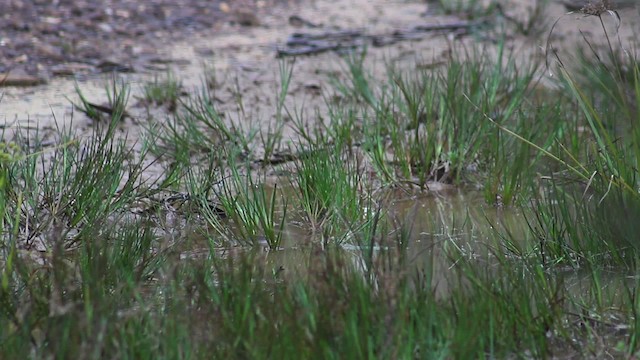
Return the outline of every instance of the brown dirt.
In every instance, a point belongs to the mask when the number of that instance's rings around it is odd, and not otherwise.
[[[195,33],[205,31],[215,35],[224,22],[236,22],[252,26],[259,17],[276,3],[282,6],[283,0],[246,0],[225,2],[217,0],[149,0],[142,2],[135,0],[110,0],[101,2],[81,0],[5,0],[0,3],[0,73],[15,72],[44,79],[57,75],[69,75],[88,72],[133,71],[143,68],[158,58],[158,49],[165,48],[173,42],[183,40]]]

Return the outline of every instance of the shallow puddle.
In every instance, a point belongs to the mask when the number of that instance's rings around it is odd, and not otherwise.
[[[216,252],[223,255],[241,251],[262,251],[266,262],[277,272],[279,268],[288,269],[287,273],[300,275],[305,273],[309,267],[310,257],[314,257],[314,252],[328,248],[339,248],[356,263],[361,263],[364,257],[386,254],[397,257],[399,246],[405,247],[407,256],[406,265],[417,268],[431,266],[434,259],[439,258],[437,266],[446,267],[451,265],[446,256],[434,256],[434,252],[442,255],[443,250],[452,247],[469,257],[485,257],[489,249],[499,241],[498,232],[511,234],[511,240],[522,244],[531,240],[527,221],[521,210],[515,207],[499,208],[487,205],[481,193],[472,191],[451,190],[443,193],[428,193],[408,195],[405,191],[394,190],[387,196],[396,196],[394,200],[388,200],[380,210],[381,217],[387,226],[376,235],[374,244],[363,244],[361,236],[349,231],[342,238],[325,237],[321,229],[314,229],[299,212],[292,189],[285,189],[284,194],[286,201],[278,200],[277,214],[286,214],[281,204],[288,203],[284,229],[278,229],[282,234],[282,241],[278,249],[270,250],[265,238],[259,235],[254,245],[242,250],[214,246]],[[211,247],[209,241],[220,244],[214,228],[203,229],[196,226],[186,236],[186,243],[180,246],[183,250],[181,259],[206,257]],[[238,226],[225,218],[221,223],[226,231]],[[269,198],[274,188],[268,185],[267,191]],[[242,232],[230,230],[237,236]],[[280,223],[281,217],[274,222]],[[365,265],[359,264],[360,269]]]

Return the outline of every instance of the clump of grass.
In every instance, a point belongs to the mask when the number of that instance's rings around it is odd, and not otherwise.
[[[222,188],[218,195],[218,200],[221,208],[229,219],[233,222],[232,228],[227,224],[223,224],[216,218],[209,216],[210,223],[216,227],[219,232],[237,243],[254,246],[260,246],[263,241],[271,249],[278,249],[281,245],[287,219],[287,206],[286,201],[275,185],[271,190],[263,183],[257,183],[248,175],[241,175],[235,167],[231,169],[231,175],[227,180],[223,181]],[[237,235],[229,234],[229,230],[238,234]]]
[[[483,0],[430,0],[430,2],[435,3],[441,11],[442,11],[446,14],[452,14],[466,17],[470,19],[479,18],[485,16],[495,9],[497,2],[491,1],[487,6]]]
[[[30,216],[21,220],[21,226],[25,227],[26,246],[32,246],[57,223],[64,224],[62,234],[71,241],[64,246],[74,246],[74,237],[96,231],[123,216],[127,207],[136,197],[141,196],[147,188],[140,178],[143,171],[143,164],[135,159],[144,159],[145,152],[133,155],[133,150],[126,145],[124,139],[115,139],[116,119],[104,130],[101,126],[97,126],[89,140],[81,142],[75,140],[67,141],[62,145],[42,153],[29,154],[18,163],[14,163],[9,174],[9,183],[19,184],[24,201],[19,211]]]
[[[0,289],[1,323],[2,352],[14,354],[16,358],[33,356],[78,357],[97,357],[99,353],[114,351],[110,345],[102,342],[108,323],[117,318],[119,311],[138,307],[144,283],[150,280],[157,269],[162,256],[149,222],[130,219],[128,209],[137,197],[145,196],[145,187],[140,178],[142,167],[122,140],[117,140],[113,129],[119,124],[117,116],[107,125],[98,123],[90,137],[81,141],[74,138],[72,133],[62,133],[60,145],[46,149],[37,135],[18,130],[14,138],[17,144],[24,143],[23,155],[17,155],[14,145],[2,153],[11,155],[0,163],[2,215],[2,282]],[[145,153],[136,155],[144,159]]]
[[[15,189],[20,185],[13,181],[12,176],[12,168],[14,163],[19,161],[21,157],[21,152],[20,148],[16,143],[0,141],[0,239],[2,243],[0,250],[2,264],[1,285],[2,289],[9,290],[9,282],[13,275],[15,263],[21,261],[18,259],[18,244],[17,240],[19,232],[19,228],[16,224],[19,220],[20,215],[19,210],[22,204],[23,197],[19,189]]]
[[[10,184],[10,169],[13,164],[22,158],[22,152],[19,145],[14,142],[6,142],[2,141],[0,144],[0,194],[3,194],[0,197],[0,228],[4,229],[5,211],[8,199],[15,199],[14,195],[16,191],[12,188],[18,184]]]
[[[121,121],[124,117],[128,116],[126,109],[128,102],[130,93],[130,89],[124,80],[113,77],[110,82],[106,87],[107,105],[102,105],[90,102],[76,83],[76,92],[79,98],[80,102],[76,104],[74,102],[74,107],[86,115],[91,119],[95,121],[103,121],[109,123]]]
[[[345,230],[345,225],[359,222],[364,208],[363,200],[367,195],[368,185],[361,166],[354,158],[342,154],[341,146],[330,148],[313,148],[300,151],[301,156],[293,165],[294,175],[290,183],[297,191],[296,195],[305,220],[310,224],[312,229],[319,230],[323,233],[324,241],[329,241],[333,238],[341,239],[340,233]]]
[[[162,80],[156,75],[152,81],[145,84],[143,88],[143,94],[142,99],[145,103],[165,106],[170,112],[174,112],[177,108],[178,103],[182,92],[182,85],[172,72],[168,72]]]
[[[391,69],[388,82],[375,86],[363,66],[363,55],[354,55],[346,59],[350,75],[349,82],[338,83],[337,88],[345,97],[352,99],[353,110],[343,105],[333,106],[332,113],[362,113],[362,130],[355,133],[359,137],[350,143],[361,143],[381,179],[388,183],[412,185],[425,189],[430,181],[460,184],[471,179],[468,169],[487,169],[481,182],[492,183],[493,198],[500,196],[510,205],[524,178],[531,177],[529,162],[533,157],[526,145],[521,146],[517,157],[513,157],[511,148],[519,142],[502,145],[498,130],[488,117],[502,126],[516,126],[529,129],[543,124],[527,120],[535,110],[535,105],[527,105],[525,100],[535,82],[536,65],[517,67],[512,57],[504,53],[503,42],[495,62],[483,54],[470,54],[465,61],[451,60],[444,69],[406,73]],[[513,160],[518,166],[505,166]],[[353,118],[342,115],[343,119]],[[529,132],[537,135],[536,130]]]
[[[117,354],[124,350],[115,343],[125,334],[130,338],[153,340],[151,328],[131,320],[139,316],[146,317],[140,310],[149,307],[154,302],[144,295],[144,285],[157,270],[161,257],[150,252],[153,239],[150,229],[139,223],[131,223],[107,234],[83,234],[78,237],[78,246],[71,251],[67,249],[61,227],[54,227],[48,235],[48,242],[52,244],[49,255],[40,259],[40,264],[14,252],[14,256],[4,258],[11,262],[4,265],[3,282],[0,292],[1,306],[3,312],[1,336],[3,353],[19,358],[24,356],[87,357],[96,358],[105,353]],[[135,328],[146,331],[134,332]]]
[[[225,117],[215,104],[211,91],[204,87],[201,92],[182,101],[181,110],[173,114],[172,118],[148,127],[151,151],[174,167],[189,167],[193,161],[209,159],[211,154],[218,154],[218,162],[224,162],[222,155],[227,150],[240,148],[242,152],[228,151],[243,159],[250,158],[253,153],[251,144],[257,135],[257,131],[241,121],[234,121]]]
[[[260,138],[264,152],[261,163],[266,164],[270,163],[271,158],[280,147],[282,140],[285,123],[285,116],[287,112],[285,105],[285,102],[287,95],[294,68],[294,62],[287,62],[284,60],[279,61],[279,72],[280,76],[279,89],[275,97],[276,108],[275,109],[275,122],[270,122],[265,132],[264,128],[260,133]]]
[[[545,172],[548,168],[548,162],[544,161],[543,153],[536,150],[531,144],[539,144],[539,149],[543,151],[550,150],[559,139],[577,140],[570,138],[577,133],[572,133],[577,126],[574,118],[558,117],[559,109],[566,109],[567,103],[563,98],[552,103],[539,104],[535,102],[527,102],[514,112],[511,120],[499,124],[487,115],[487,121],[491,122],[497,126],[499,130],[492,133],[493,139],[487,142],[487,151],[483,154],[485,158],[481,161],[479,166],[483,183],[483,191],[486,201],[500,206],[505,205],[515,205],[525,203],[532,195],[531,190],[539,185],[538,181],[539,171]],[[519,134],[517,138],[510,134]]]
[[[551,183],[551,189],[544,193],[534,207],[537,214],[534,231],[540,240],[540,248],[550,259],[576,267],[609,265],[629,269],[636,268],[638,253],[631,234],[635,229],[626,219],[636,213],[639,201],[637,164],[640,158],[636,111],[640,90],[637,62],[633,58],[619,59],[603,23],[601,23],[607,42],[608,58],[613,59],[609,64],[595,52],[595,48],[588,43],[596,56],[595,63],[582,63],[583,70],[572,71],[559,59],[560,80],[579,112],[580,117],[574,129],[580,129],[579,144],[559,144],[547,150],[537,149],[559,162],[564,169],[564,176],[556,172],[547,178]],[[582,13],[599,17],[612,11],[609,2],[604,2],[583,8]]]

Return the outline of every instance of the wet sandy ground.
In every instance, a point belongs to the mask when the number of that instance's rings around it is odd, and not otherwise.
[[[172,41],[182,40],[199,31],[216,32],[225,21],[248,25],[255,25],[262,14],[275,5],[293,3],[288,0],[238,0],[226,2],[222,0],[154,0],[137,1],[133,0],[108,0],[99,2],[83,0],[56,0],[52,1],[14,0],[0,1],[0,73],[17,72],[43,79],[57,75],[113,71],[132,71],[145,67],[157,57],[157,47],[164,47]]]
[[[275,5],[261,14],[257,22],[244,26],[235,21],[224,22],[213,30],[194,32],[186,39],[166,44],[157,50],[159,57],[171,61],[159,63],[152,69],[143,69],[139,72],[119,74],[131,87],[132,93],[128,111],[134,118],[123,125],[123,130],[135,134],[146,119],[146,110],[134,99],[140,96],[144,83],[170,69],[186,91],[195,91],[201,86],[205,67],[216,74],[217,87],[216,94],[221,109],[229,121],[240,121],[266,130],[275,116],[275,97],[279,81],[277,50],[293,32],[318,33],[333,31],[357,30],[367,34],[387,34],[420,26],[465,21],[463,17],[442,15],[434,6],[423,1],[396,0],[310,0],[296,5],[287,4]],[[76,100],[75,88],[76,82],[91,102],[102,103],[106,102],[105,86],[111,76],[103,74],[86,74],[75,78],[67,77],[53,78],[48,84],[25,88],[1,87],[0,120],[8,130],[27,126],[46,130],[71,124],[80,131],[91,128],[91,121],[73,109],[69,100]],[[428,67],[447,61],[453,49],[470,48],[476,45],[491,50],[499,37],[498,31],[460,36],[454,32],[434,33],[425,32],[420,38],[384,46],[369,46],[366,63],[374,76],[383,80],[387,63],[406,70]],[[599,19],[576,14],[565,15],[568,9],[555,2],[549,5],[542,19],[545,24],[534,37],[514,33],[507,37],[507,47],[523,64],[531,59],[543,59],[546,55],[550,25],[559,18],[550,43],[566,60],[577,45],[584,44],[583,35],[600,44],[604,41]],[[297,57],[286,106],[291,110],[304,110],[308,122],[317,121],[325,106],[325,99],[334,96],[328,79],[344,72],[344,62],[336,52],[327,52],[316,55]],[[630,48],[640,25],[638,13],[632,9],[621,13],[620,40]],[[512,0],[505,2],[504,11],[510,19],[526,19],[532,8],[531,1]],[[240,113],[234,98],[237,93],[242,93],[245,113]],[[604,16],[605,23],[614,34],[617,23],[613,17]],[[319,27],[290,20],[293,15]],[[285,136],[295,140],[295,133],[288,128]],[[170,114],[156,114],[155,119],[162,119]],[[487,19],[491,21],[502,21],[509,26],[503,19]]]

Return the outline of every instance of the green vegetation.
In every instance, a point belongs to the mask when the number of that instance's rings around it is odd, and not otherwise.
[[[168,110],[172,112],[176,110],[180,96],[182,92],[182,87],[180,83],[172,72],[168,72],[163,80],[156,76],[153,81],[144,85],[143,92],[142,101],[149,105],[162,105],[166,106]]]
[[[328,111],[318,124],[310,124],[305,111],[285,107],[290,80],[295,74],[293,63],[280,63],[280,88],[275,96],[276,112],[266,128],[247,120],[241,96],[236,99],[241,119],[230,119],[218,109],[214,100],[216,81],[207,81],[197,94],[157,93],[158,80],[145,87],[145,97],[158,103],[174,102],[175,108],[168,119],[149,119],[141,137],[133,142],[118,131],[127,112],[129,88],[115,79],[107,89],[110,111],[99,110],[79,92],[79,108],[95,121],[90,136],[59,128],[56,145],[43,142],[40,133],[23,129],[4,134],[0,149],[0,352],[2,358],[453,358],[543,358],[569,354],[578,357],[637,357],[640,349],[640,288],[638,284],[640,189],[640,67],[634,57],[608,49],[609,57],[585,55],[574,67],[557,66],[557,90],[540,90],[540,66],[518,64],[502,44],[496,53],[461,53],[440,68],[410,71],[389,66],[386,81],[374,81],[364,65],[364,54],[354,53],[345,58],[345,75],[332,79],[339,102],[327,101]],[[418,219],[419,206],[399,211],[399,194],[426,194],[442,183],[471,194],[479,188],[480,206],[470,204],[463,214],[443,210]],[[515,212],[526,226],[514,229],[501,213]],[[287,125],[298,137],[294,143],[283,141]],[[146,172],[151,165],[163,171]]]
[[[497,5],[497,1],[492,1],[487,4],[481,0],[430,0],[428,1],[437,6],[437,8],[446,14],[451,14],[462,15],[471,18],[477,18],[485,15],[493,9]]]

